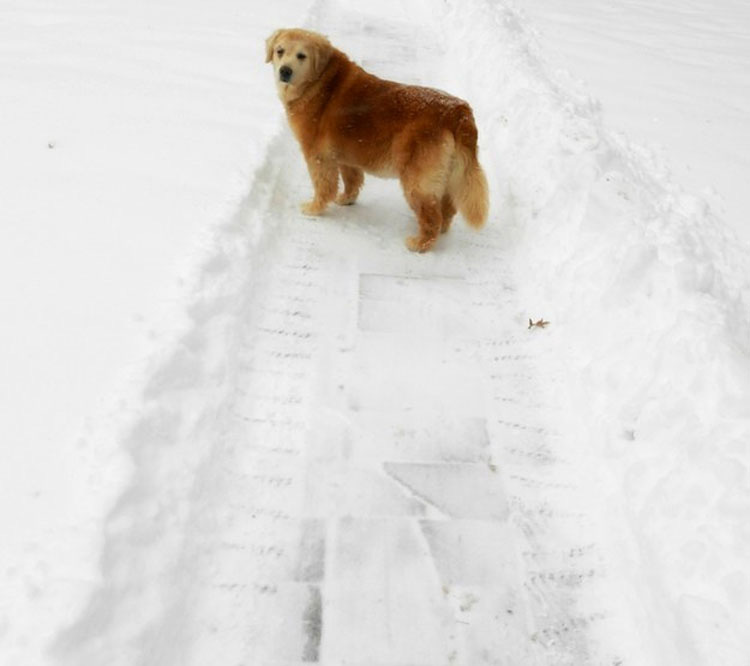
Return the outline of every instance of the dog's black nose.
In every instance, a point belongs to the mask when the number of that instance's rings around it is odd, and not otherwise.
[[[293,71],[290,67],[285,65],[279,69],[280,80],[283,82],[289,82],[292,76]]]

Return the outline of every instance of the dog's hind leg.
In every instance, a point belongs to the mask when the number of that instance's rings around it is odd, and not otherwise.
[[[441,231],[443,221],[439,199],[434,195],[421,193],[417,191],[406,191],[406,197],[409,204],[416,214],[419,227],[419,235],[406,238],[407,249],[418,252],[425,252],[432,248]]]
[[[304,214],[314,216],[319,215],[324,211],[328,204],[335,199],[338,189],[338,167],[335,162],[316,157],[307,160],[308,169],[314,189],[314,199],[302,205],[301,209]]]
[[[455,210],[450,203],[445,201],[448,178],[454,151],[454,141],[452,135],[447,133],[437,139],[428,131],[422,135],[423,140],[418,143],[412,143],[405,152],[410,158],[400,172],[400,177],[404,193],[409,204],[416,214],[419,227],[419,235],[407,238],[406,245],[412,251],[425,252],[433,246],[441,232],[447,230],[444,213],[448,213],[448,225]]]
[[[339,168],[344,186],[344,192],[338,195],[335,202],[340,205],[350,205],[355,203],[364,181],[364,174],[363,170],[358,168],[344,165],[340,165]]]
[[[449,230],[452,220],[456,213],[457,209],[450,195],[446,193],[442,198],[441,203],[442,223],[441,232],[445,233]]]

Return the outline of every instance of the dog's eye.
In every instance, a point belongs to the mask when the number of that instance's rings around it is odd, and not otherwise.
[[[306,54],[302,53],[298,53],[297,55],[297,59],[301,61],[306,59]]]
[[[278,56],[282,56],[284,53],[284,49],[282,48],[278,48],[276,52]]]

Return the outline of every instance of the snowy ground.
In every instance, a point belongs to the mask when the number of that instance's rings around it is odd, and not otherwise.
[[[16,3],[0,18],[0,66],[13,75],[4,89],[2,138],[14,159],[3,163],[3,216],[17,223],[3,231],[2,355],[13,381],[4,383],[2,520],[7,542],[0,553],[0,652],[3,662],[23,664],[496,664],[748,664],[744,629],[750,623],[749,340],[748,292],[750,261],[712,205],[681,193],[651,154],[633,146],[603,122],[599,105],[546,61],[522,17],[501,3],[382,3],[363,12],[346,2],[290,2],[266,15],[227,0],[207,11],[197,3],[108,5]],[[401,243],[413,223],[395,183],[368,179],[360,204],[311,222],[296,211],[309,186],[262,61],[262,40],[275,26],[303,24],[322,30],[368,68],[386,76],[435,85],[469,98],[477,111],[481,153],[492,187],[493,218],[479,235],[459,223],[434,254],[416,258]],[[132,339],[152,335],[150,359],[117,380],[115,366],[145,352]],[[553,322],[546,330],[526,330],[529,316]],[[79,417],[102,414],[102,402],[113,409],[81,429]]]
[[[268,74],[262,66],[264,38],[280,23],[293,24],[307,11],[308,2],[287,2],[265,18],[255,8],[232,0],[213,1],[209,12],[203,2],[150,2],[108,3],[8,0],[0,13],[0,131],[2,192],[0,196],[0,364],[4,379],[0,386],[0,429],[4,442],[0,475],[0,519],[4,535],[0,555],[0,653],[2,662],[36,664],[49,637],[78,608],[96,579],[103,517],[127,481],[129,467],[117,433],[128,420],[131,397],[138,411],[140,391],[150,368],[147,349],[166,347],[185,316],[182,282],[205,253],[207,229],[237,204],[278,125],[278,100],[268,93]]]
[[[625,133],[630,140],[649,147],[671,172],[673,180],[689,191],[704,194],[745,243],[750,243],[750,192],[745,184],[750,180],[750,77],[750,5],[742,0],[686,0],[682,2],[649,2],[642,0],[580,0],[563,4],[549,0],[515,0],[539,31],[549,61],[566,70],[574,80],[584,80],[591,94],[601,102],[606,125]]]

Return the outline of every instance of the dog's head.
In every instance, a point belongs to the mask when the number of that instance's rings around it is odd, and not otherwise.
[[[282,101],[291,101],[301,95],[309,84],[318,78],[328,63],[332,52],[332,47],[327,38],[317,33],[300,29],[282,29],[274,32],[266,41],[266,62],[272,62],[277,89]]]

